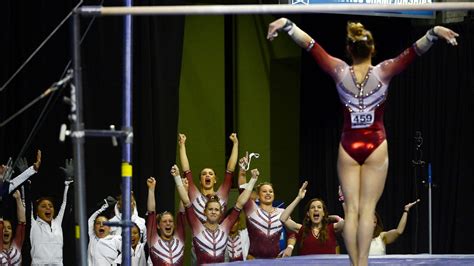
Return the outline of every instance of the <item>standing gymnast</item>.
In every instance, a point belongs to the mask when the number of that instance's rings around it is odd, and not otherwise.
[[[277,36],[279,31],[285,31],[296,44],[305,49],[311,54],[319,66],[334,79],[339,96],[344,108],[344,122],[338,154],[337,166],[339,178],[346,200],[345,226],[343,234],[352,265],[367,265],[369,249],[373,232],[373,216],[377,202],[383,192],[388,166],[388,157],[387,144],[383,122],[384,105],[390,80],[397,74],[404,70],[417,56],[427,51],[438,38],[445,39],[450,45],[457,45],[456,38],[458,34],[447,28],[440,26],[434,27],[396,58],[384,61],[374,67],[371,60],[375,50],[374,42],[371,32],[365,29],[363,25],[359,23],[349,22],[347,26],[347,50],[352,60],[351,66],[339,59],[331,56],[311,37],[286,18],[280,18],[269,24],[267,39],[272,40]]]
[[[241,210],[244,205],[249,200],[252,189],[258,178],[259,173],[257,169],[252,169],[252,177],[247,187],[239,196],[235,206],[229,215],[224,220],[220,219],[223,214],[221,205],[216,197],[210,197],[204,207],[204,214],[207,220],[203,223],[200,222],[193,207],[189,197],[184,187],[180,176],[178,167],[174,165],[171,170],[171,173],[174,177],[179,195],[185,206],[187,217],[193,233],[193,241],[198,264],[225,262],[225,252],[227,244],[227,238],[232,227],[238,218]]]
[[[18,223],[15,230],[15,234],[13,237],[13,229],[12,224],[10,220],[3,220],[4,229],[0,230],[0,234],[2,235],[3,239],[4,240],[0,239],[1,243],[2,243],[4,248],[0,247],[0,265],[22,265],[22,248],[25,237],[26,218],[25,207],[22,201],[20,192],[17,190],[12,194],[16,202]]]
[[[179,155],[181,163],[181,167],[185,177],[188,181],[189,185],[189,189],[188,194],[193,206],[200,221],[205,223],[206,219],[204,212],[204,207],[208,199],[208,196],[218,196],[219,200],[224,212],[227,204],[228,197],[232,183],[232,176],[236,166],[238,157],[238,139],[236,133],[232,133],[228,138],[233,142],[233,146],[230,157],[227,164],[224,180],[220,187],[215,192],[214,187],[217,178],[213,169],[207,168],[202,169],[200,173],[200,183],[201,191],[199,191],[193,181],[192,173],[190,169],[190,166],[186,151],[186,136],[183,134],[179,134],[178,138],[179,148]]]
[[[155,178],[151,177],[147,179],[148,194],[147,205],[147,222],[148,244],[150,251],[150,255],[153,265],[163,266],[180,265],[184,265],[184,249],[185,241],[184,214],[184,209],[181,202],[180,205],[180,210],[178,214],[176,229],[174,223],[174,218],[171,212],[166,212],[156,215],[156,211],[155,192],[156,182]]]
[[[294,245],[293,239],[288,239],[286,248],[280,252],[280,239],[284,230],[280,217],[284,209],[273,206],[275,197],[272,183],[264,182],[258,185],[256,189],[259,205],[253,200],[248,201],[244,206],[244,210],[247,218],[246,222],[250,244],[247,259],[264,258],[276,258],[282,256],[290,256]],[[239,160],[240,169],[238,182],[240,187],[246,187],[246,173],[249,163],[248,152],[247,155]]]

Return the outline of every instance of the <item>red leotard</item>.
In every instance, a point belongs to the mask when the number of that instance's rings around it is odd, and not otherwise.
[[[271,214],[265,211],[253,201],[249,200],[244,206],[244,209],[247,216],[247,228],[250,240],[249,255],[250,255],[256,258],[276,258],[280,251],[279,242],[282,230],[283,230],[283,225],[280,220],[280,217],[284,209],[279,208],[275,208]]]
[[[22,263],[22,258],[21,251],[25,236],[25,228],[26,224],[24,223],[18,223],[14,239],[12,239],[12,243],[10,249],[8,250],[0,250],[0,265],[21,265]],[[1,233],[3,236],[3,231],[2,229]],[[3,245],[3,241],[2,239],[2,243]]]
[[[189,190],[188,194],[193,207],[199,220],[203,223],[207,220],[204,214],[204,207],[207,202],[208,198],[201,193],[197,188],[194,183],[191,171],[185,171],[184,175],[188,181],[189,186]],[[226,211],[227,202],[232,183],[232,177],[233,173],[229,171],[226,171],[224,181],[215,194],[219,197],[219,201],[222,207],[222,213],[225,213]]]
[[[228,236],[229,232],[233,225],[237,221],[240,211],[240,210],[234,207],[231,213],[221,222],[216,230],[212,231],[206,228],[199,220],[192,206],[186,206],[186,214],[193,233],[193,242],[198,264],[215,263],[224,262]]]
[[[418,52],[416,43],[411,47],[407,49],[396,58],[383,61],[374,67],[370,67],[364,79],[360,84],[356,81],[353,69],[343,61],[337,58],[330,56],[319,44],[312,42],[309,50],[311,54],[321,68],[332,77],[335,82],[341,102],[344,104],[344,122],[341,139],[341,145],[348,154],[361,165],[363,164],[370,155],[386,138],[383,123],[383,117],[384,105],[387,95],[388,86],[392,77],[405,69],[415,58]],[[373,123],[367,125],[362,128],[355,128],[350,115],[363,112],[373,112]]]
[[[147,218],[147,239],[150,250],[150,255],[153,265],[164,266],[179,265],[183,265],[184,261],[184,243],[185,238],[184,219],[184,213],[179,212],[177,216],[177,223],[174,234],[173,238],[170,240],[165,240],[160,237],[157,232],[157,221],[155,212],[149,212]]]

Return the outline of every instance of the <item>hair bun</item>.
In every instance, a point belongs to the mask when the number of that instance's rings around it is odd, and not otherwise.
[[[359,41],[367,41],[368,39],[368,32],[360,22],[348,22],[347,27],[347,37],[354,42]]]

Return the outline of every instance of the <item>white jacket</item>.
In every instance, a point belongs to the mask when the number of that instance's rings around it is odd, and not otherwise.
[[[30,237],[31,245],[31,249],[32,265],[63,265],[63,241],[62,222],[67,201],[67,193],[70,186],[66,185],[64,191],[62,204],[58,213],[57,217],[53,219],[50,225],[39,217],[35,220],[32,213]]]
[[[109,235],[105,237],[98,240],[95,246],[95,248],[92,252],[92,262],[89,266],[115,265],[121,262],[121,249],[122,241],[121,236],[115,235]]]
[[[98,240],[93,251],[92,250],[93,256],[92,262],[89,266],[116,265],[121,263],[122,259],[121,250],[122,240],[121,236],[115,235],[110,235]],[[131,266],[147,266],[147,260],[145,255],[144,248],[145,244],[139,243],[135,249],[136,250],[131,249]]]
[[[96,250],[96,246],[100,238],[97,237],[94,230],[94,226],[95,220],[99,214],[106,210],[108,208],[108,204],[107,203],[102,205],[100,209],[93,213],[88,220],[88,232],[89,236],[88,253],[88,265],[93,265],[93,257],[95,256]]]
[[[145,243],[147,241],[147,237],[145,219],[138,216],[138,213],[136,208],[134,208],[132,212],[131,219],[131,221],[137,224],[140,230],[141,240],[142,243]],[[121,213],[119,209],[117,203],[114,208],[115,214],[115,216],[108,221],[110,222],[117,222],[121,221]],[[121,227],[111,227],[110,234],[117,235],[121,235],[121,231],[122,231]]]

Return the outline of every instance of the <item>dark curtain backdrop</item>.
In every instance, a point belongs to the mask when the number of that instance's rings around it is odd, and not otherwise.
[[[133,189],[138,202],[139,213],[143,218],[146,211],[146,178],[153,175],[157,178],[157,211],[174,210],[174,185],[169,176],[169,169],[175,161],[176,139],[179,103],[178,98],[184,16],[168,16],[164,17],[135,17],[134,24],[133,118],[134,122],[133,171]],[[122,18],[118,17],[96,18],[82,44],[84,84],[84,106],[85,128],[90,129],[108,129],[112,123],[119,129],[122,123],[121,113],[122,101]],[[0,83],[4,83],[17,68],[69,12],[78,1],[62,1],[58,2],[44,1],[7,1],[0,12],[2,30],[0,48],[1,61]],[[71,54],[70,25],[68,21],[47,44],[4,92],[0,92],[0,120],[2,121],[31,100],[60,78]],[[62,97],[69,94],[69,88],[52,98],[50,111],[24,154],[32,164],[36,149],[43,150],[43,163],[39,174],[32,178],[31,199],[48,194],[57,200],[56,205],[59,209],[64,185],[58,169],[66,159],[72,156],[70,139],[61,144],[58,139],[60,125],[68,122],[69,106],[62,102]],[[88,138],[85,144],[88,216],[97,209],[97,203],[108,195],[120,194],[121,171],[121,147],[113,147],[110,139]],[[0,160],[5,163],[9,156],[16,157],[47,101],[43,101],[0,130]],[[64,240],[64,265],[73,265],[75,261],[73,231],[73,192],[71,187],[65,218],[63,222]],[[14,202],[7,200],[2,203],[8,217],[16,218]],[[141,1],[139,5],[157,5],[180,4],[184,1],[150,1]],[[29,236],[27,235],[24,248],[24,264],[29,265]],[[86,18],[81,21],[83,33],[93,18]],[[105,5],[122,5],[122,1],[107,1]],[[86,4],[98,4],[98,1],[86,1]]]
[[[474,214],[470,195],[474,186],[472,166],[474,162],[471,152],[474,148],[472,139],[474,116],[472,101],[474,90],[474,28],[472,22],[447,25],[460,34],[458,47],[454,48],[439,40],[426,54],[419,58],[406,70],[392,80],[384,118],[389,148],[390,165],[384,192],[377,207],[387,230],[396,228],[405,204],[419,197],[422,201],[410,211],[405,232],[394,244],[388,246],[387,253],[428,253],[428,190],[421,182],[427,178],[427,167],[414,167],[412,161],[415,157],[415,131],[421,131],[424,140],[422,146],[424,161],[432,164],[432,175],[435,186],[432,191],[433,245],[433,253],[474,253],[471,241],[474,235],[468,228]],[[337,152],[342,123],[342,111],[333,80],[320,70],[309,54],[304,53],[302,61],[301,116],[301,151],[300,175],[311,182],[307,198],[318,197],[326,200],[331,213],[343,214],[337,195],[338,180],[336,168]],[[361,21],[374,35],[377,53],[373,61],[374,65],[384,60],[396,56],[426,32],[428,26],[414,26],[410,19],[352,16],[307,15],[302,17],[301,28],[306,31],[332,55],[349,61],[345,53],[345,27],[348,20]]]

